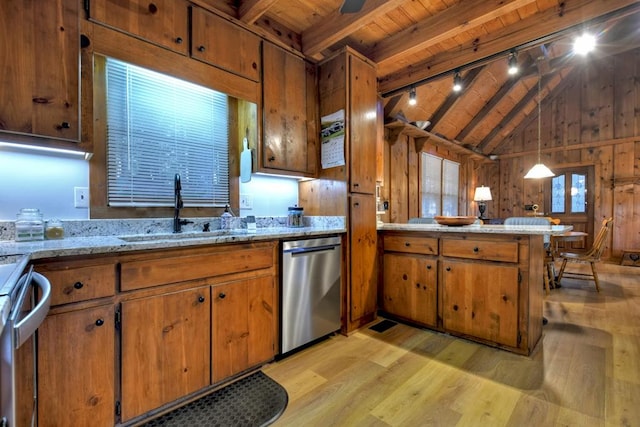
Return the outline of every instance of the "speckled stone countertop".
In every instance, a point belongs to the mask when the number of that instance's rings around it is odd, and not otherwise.
[[[96,220],[80,221],[63,221],[65,235],[64,239],[21,242],[14,242],[15,230],[12,221],[0,222],[0,264],[15,262],[17,255],[29,255],[31,259],[78,255],[101,254],[142,250],[267,240],[292,239],[331,234],[346,233],[345,217],[304,217],[304,227],[293,228],[286,226],[287,217],[256,218],[256,231],[250,231],[247,227],[246,218],[233,218],[232,229],[220,230],[219,218],[186,218],[194,222],[183,227],[183,232],[179,234],[172,233],[172,219],[161,218],[157,219]],[[209,223],[210,231],[203,231],[205,223]]]
[[[564,232],[571,231],[573,227],[569,225],[561,225],[545,226],[537,225],[533,226],[513,225],[485,225],[475,224],[464,226],[445,226],[437,224],[414,224],[386,223],[378,228],[379,231],[409,231],[424,232],[453,233],[486,234],[514,234],[537,235],[550,235],[563,234]]]

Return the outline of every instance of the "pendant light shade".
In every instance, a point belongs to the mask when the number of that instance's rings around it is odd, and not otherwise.
[[[526,179],[538,179],[551,177],[555,175],[550,169],[541,162],[541,79],[540,70],[538,69],[539,76],[538,83],[538,103],[537,107],[538,117],[538,130],[537,152],[538,158],[537,164],[534,165],[524,177]]]

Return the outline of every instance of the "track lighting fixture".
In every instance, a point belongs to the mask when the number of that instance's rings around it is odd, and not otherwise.
[[[538,179],[556,176],[547,166],[545,166],[541,161],[541,82],[542,76],[538,67],[538,81],[537,86],[538,94],[537,111],[538,115],[537,128],[538,137],[537,142],[537,164],[534,165],[524,177],[526,179]]]
[[[511,51],[509,55],[508,62],[508,73],[509,75],[513,75],[517,74],[519,70],[518,66],[517,57],[515,51]]]
[[[462,79],[458,70],[456,70],[455,73],[453,83],[453,88],[452,88],[454,92],[460,92],[462,89]]]
[[[574,40],[573,49],[574,53],[585,56],[586,55],[595,49],[596,40],[594,35],[588,34],[589,33],[585,33],[580,36]]]
[[[416,105],[417,101],[416,96],[416,91],[415,87],[412,87],[409,94],[409,104],[412,105]]]

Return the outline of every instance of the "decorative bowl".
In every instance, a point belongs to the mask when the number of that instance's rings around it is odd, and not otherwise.
[[[435,216],[434,218],[438,224],[442,225],[451,226],[458,226],[471,225],[476,221],[477,217],[473,216]]]

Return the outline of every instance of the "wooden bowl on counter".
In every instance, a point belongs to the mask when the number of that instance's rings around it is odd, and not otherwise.
[[[434,218],[438,224],[442,225],[451,226],[460,226],[471,225],[476,221],[477,217],[473,216],[435,216]]]

